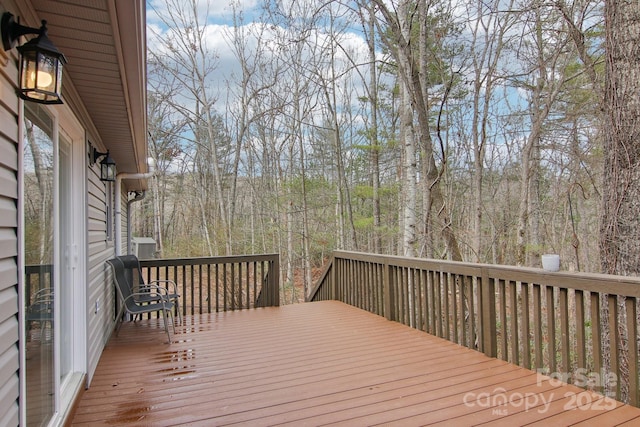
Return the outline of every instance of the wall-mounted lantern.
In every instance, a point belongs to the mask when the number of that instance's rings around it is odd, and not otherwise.
[[[100,175],[100,179],[103,181],[115,182],[116,178],[116,164],[114,160],[110,157],[109,150],[105,153],[98,152],[94,147],[91,147],[90,157],[91,165],[95,164],[100,157],[105,157],[100,163],[101,170]]]
[[[46,21],[43,20],[40,28],[27,27],[17,23],[11,13],[7,12],[2,15],[0,29],[4,51],[9,50],[16,46],[18,38],[27,34],[37,34],[39,35],[17,48],[20,55],[20,71],[18,95],[25,100],[45,104],[63,104],[61,97],[62,76],[63,66],[67,61],[62,53],[58,51],[47,35]]]

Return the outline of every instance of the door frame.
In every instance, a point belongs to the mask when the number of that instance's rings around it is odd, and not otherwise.
[[[86,247],[87,225],[86,169],[87,161],[85,130],[70,109],[66,107],[59,110],[58,125],[57,130],[70,145],[71,169],[71,191],[70,195],[71,205],[68,209],[72,216],[70,223],[72,236],[69,240],[71,244],[69,255],[71,262],[71,307],[62,307],[71,311],[72,324],[73,328],[71,346],[71,374],[66,377],[64,382],[59,384],[56,408],[59,415],[64,417],[69,410],[78,391],[84,385],[83,381],[87,371],[87,346],[86,342],[87,330],[87,296]],[[58,344],[56,358],[56,379],[60,382],[60,347]],[[60,234],[60,217],[55,224]],[[60,253],[58,263],[65,254]],[[58,142],[58,153],[60,156],[60,147]],[[60,298],[56,298],[57,303],[60,304]],[[56,331],[59,338],[61,331]],[[56,323],[60,327],[61,321]],[[60,287],[62,282],[58,281]],[[61,212],[60,207],[57,212]]]
[[[69,240],[74,248],[71,253],[72,264],[71,279],[71,307],[61,307],[59,298],[54,298],[54,376],[55,382],[54,413],[49,425],[60,425],[71,410],[73,402],[79,391],[83,388],[87,370],[87,264],[87,195],[86,188],[87,170],[86,131],[67,104],[54,107],[42,106],[53,119],[54,179],[54,224],[53,228],[54,244],[54,273],[52,279],[55,287],[60,286],[60,264],[62,257],[60,250],[60,212],[59,199],[60,187],[59,172],[60,154],[59,135],[64,133],[64,139],[70,143],[71,171],[71,222],[71,236]],[[19,335],[20,378],[19,406],[20,410],[20,424],[26,424],[27,401],[26,396],[26,359],[25,284],[25,232],[24,207],[25,199],[24,176],[24,141],[25,135],[24,122],[25,112],[23,99],[18,101],[18,219],[18,267]],[[63,383],[60,378],[61,367],[60,352],[60,313],[62,308],[71,310],[73,328],[71,345],[72,351],[71,374],[66,377]]]

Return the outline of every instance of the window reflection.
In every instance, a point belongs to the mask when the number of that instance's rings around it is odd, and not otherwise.
[[[25,266],[25,305],[26,351],[27,426],[47,425],[54,412],[54,347],[53,302],[55,291],[53,280],[53,254],[54,250],[53,231],[54,147],[52,137],[52,120],[40,106],[25,104],[24,181]]]

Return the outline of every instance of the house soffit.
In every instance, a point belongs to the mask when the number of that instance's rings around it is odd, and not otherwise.
[[[118,172],[133,173],[146,172],[147,145],[146,120],[146,44],[145,1],[139,0],[30,0],[39,19],[46,19],[49,37],[68,60],[65,70],[63,87],[70,82],[80,98],[103,143],[110,151],[112,158],[117,162]]]

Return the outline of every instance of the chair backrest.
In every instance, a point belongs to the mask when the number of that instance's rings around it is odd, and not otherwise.
[[[123,263],[119,258],[114,258],[107,261],[112,270],[114,283],[116,284],[116,289],[122,300],[125,303],[128,310],[135,309],[136,304],[133,298],[129,298],[132,294],[131,285],[128,281],[125,272],[125,268]]]
[[[123,255],[116,257],[122,262],[124,269],[126,278],[131,285],[132,292],[136,293],[140,291],[139,286],[141,285],[145,285],[146,283],[143,277],[139,261],[136,255],[130,254],[132,255]]]

